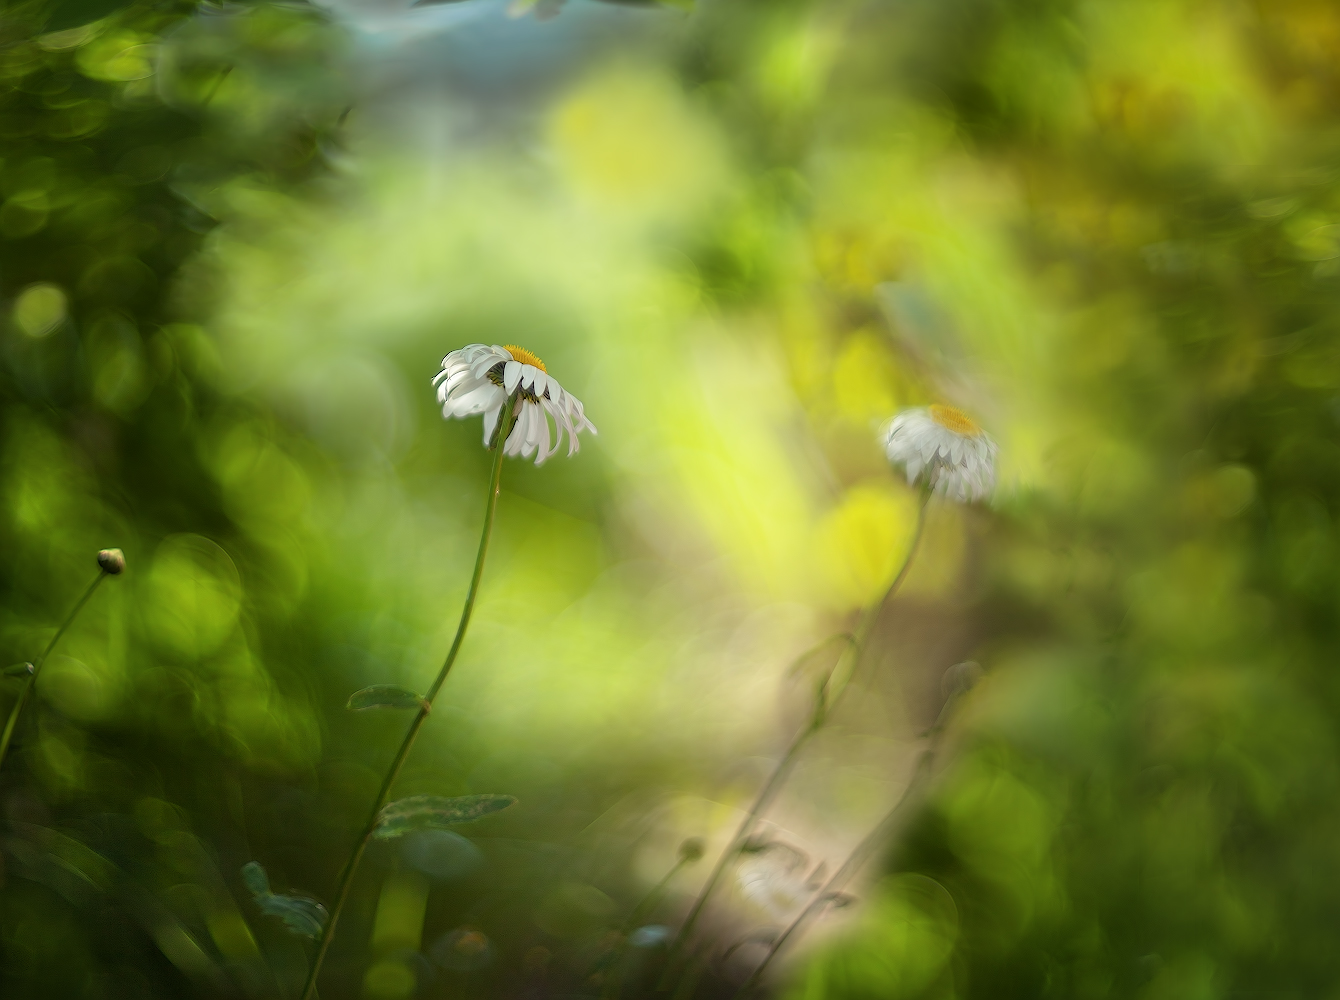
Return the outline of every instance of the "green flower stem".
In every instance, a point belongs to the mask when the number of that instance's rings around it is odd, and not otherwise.
[[[710,897],[728,866],[747,845],[760,818],[778,794],[796,763],[801,750],[820,729],[850,683],[861,660],[867,641],[882,610],[900,588],[909,572],[923,532],[930,490],[923,487],[913,534],[901,567],[883,596],[866,608],[848,646],[821,691],[812,718],[797,734],[759,792],[728,846],[719,858],[668,950],[665,970],[657,989],[667,989],[675,970],[675,957],[688,941]]]
[[[893,807],[868,835],[856,847],[841,866],[788,927],[774,940],[764,958],[734,995],[740,997],[753,987],[778,953],[790,939],[802,930],[812,918],[829,905],[878,848],[895,833],[907,809],[924,787],[934,755],[934,749],[924,750],[918,762],[913,778]]]
[[[459,653],[470,621],[483,571],[497,505],[506,436],[500,433],[495,439],[495,452],[484,523],[472,579],[452,645],[434,682],[424,697],[424,703],[411,723],[382,783],[360,837],[341,873],[333,905],[324,928],[301,995],[301,1000],[311,1000],[315,996],[318,975],[335,933],[337,923],[349,895],[355,873],[396,780],[421,728],[429,715],[433,701],[443,685]],[[510,430],[512,414],[516,399],[510,396],[500,416],[499,425],[500,430]]]
[[[655,909],[662,899],[669,885],[681,870],[696,859],[681,855],[661,880],[638,903],[625,921],[621,929],[622,940],[609,958],[597,972],[608,967],[608,973],[601,990],[601,1000],[613,1000],[619,995],[622,985],[619,964],[628,948],[628,937]]]
[[[100,570],[97,576],[71,610],[33,666],[33,670],[29,675],[10,713],[0,740],[0,768],[2,768],[21,712],[43,666],[59,641],[105,577],[109,575],[105,570]]]
[[[641,924],[656,909],[671,882],[682,869],[694,861],[688,857],[682,855],[659,882],[647,893],[630,914],[621,931],[626,937]]]

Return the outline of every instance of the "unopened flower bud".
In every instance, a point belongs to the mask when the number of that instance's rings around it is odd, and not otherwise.
[[[111,575],[118,575],[125,571],[126,563],[123,551],[118,548],[100,550],[97,556],[97,563],[104,573]]]
[[[682,860],[692,863],[697,861],[703,856],[705,848],[704,842],[701,838],[696,837],[687,839],[680,845],[679,854]]]

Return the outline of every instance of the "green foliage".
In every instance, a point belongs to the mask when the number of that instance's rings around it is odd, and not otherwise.
[[[221,874],[262,855],[289,881],[328,895],[405,720],[347,708],[416,707],[468,578],[488,464],[477,423],[441,423],[426,384],[444,351],[467,342],[526,343],[586,405],[602,433],[571,462],[509,463],[478,618],[354,886],[322,995],[403,998],[418,990],[486,997],[536,989],[571,996],[650,994],[672,904],[646,914],[636,954],[611,942],[690,836],[712,845],[758,787],[753,769],[811,709],[836,647],[784,674],[797,652],[842,629],[906,534],[913,497],[886,467],[871,430],[895,408],[946,398],[977,411],[1002,444],[1001,492],[991,511],[934,510],[923,556],[819,750],[802,761],[747,863],[835,867],[905,778],[905,749],[943,725],[946,751],[925,803],[833,933],[774,967],[776,990],[830,998],[1312,996],[1333,989],[1331,926],[1340,904],[1340,768],[1336,768],[1340,352],[1338,14],[1325,2],[808,2],[700,3],[691,18],[570,2],[554,22],[487,22],[521,56],[471,44],[468,2],[371,25],[309,5],[100,4],[27,0],[0,15],[0,663],[36,657],[107,544],[124,545],[134,570],[89,608],[44,669],[1,779],[0,994],[7,996],[294,996],[306,957]],[[705,925],[704,953],[731,960],[693,966],[703,995],[733,991],[782,917],[754,904],[732,871]],[[260,911],[311,937],[324,919],[315,901],[273,894],[259,865],[243,872]],[[474,842],[447,828],[503,810],[512,797],[430,794],[508,786],[528,802]],[[939,686],[945,667],[979,661],[980,684]],[[434,36],[414,18],[461,15]]]
[[[389,803],[379,815],[374,837],[385,839],[400,837],[418,830],[446,829],[452,826],[473,822],[516,804],[517,799],[511,795],[478,794],[450,798],[428,795],[416,795]]]
[[[128,6],[125,0],[62,0],[51,5],[41,28],[46,33],[55,33],[80,27],[108,16]]]

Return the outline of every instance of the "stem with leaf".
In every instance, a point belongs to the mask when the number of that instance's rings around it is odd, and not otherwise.
[[[772,942],[763,960],[740,987],[735,996],[740,997],[753,987],[778,953],[792,937],[802,930],[809,921],[836,899],[847,883],[864,865],[875,851],[896,831],[909,804],[924,785],[933,757],[933,751],[925,750],[918,761],[912,781],[894,806],[867,836],[856,847],[841,866],[788,927]]]
[[[105,577],[119,574],[124,568],[124,559],[118,550],[107,550],[108,554],[115,553],[116,560],[106,558],[102,552],[99,556],[99,572],[69,613],[36,661],[32,664],[20,693],[9,715],[0,739],[0,768],[2,768],[16,728],[18,720],[42,667],[58,643]]]
[[[675,970],[675,957],[688,942],[705,907],[727,868],[748,844],[761,817],[780,791],[808,741],[820,730],[850,684],[860,664],[870,635],[883,609],[901,587],[909,572],[922,536],[931,489],[927,486],[921,490],[916,521],[904,560],[893,580],[883,595],[864,610],[855,632],[848,636],[848,645],[833,670],[819,687],[814,711],[806,724],[796,735],[760,790],[726,849],[719,858],[700,891],[669,949],[665,970],[658,985],[659,989],[666,989]],[[831,638],[803,656],[797,663],[802,663],[816,651],[829,643]]]
[[[703,853],[702,841],[698,838],[691,838],[681,844],[676,862],[661,879],[634,908],[624,922],[620,931],[620,943],[597,969],[610,968],[601,992],[602,1000],[611,1000],[619,995],[622,983],[618,964],[627,950],[630,935],[651,915],[662,900],[670,884],[683,868],[700,860]]]
[[[953,680],[953,687],[936,721],[925,734],[929,742],[917,761],[911,781],[887,814],[856,847],[841,866],[788,927],[773,940],[764,958],[734,995],[740,998],[756,984],[780,950],[826,907],[836,901],[850,879],[855,876],[877,849],[895,834],[907,810],[913,806],[928,781],[942,734],[958,702],[975,680],[971,672],[961,672],[954,676],[947,672],[946,678]],[[980,670],[975,663],[957,665]]]
[[[315,995],[318,975],[333,938],[339,918],[351,890],[353,879],[368,843],[377,829],[381,813],[388,801],[393,786],[431,709],[432,703],[445,682],[462,646],[477,597],[496,511],[504,452],[504,444],[512,425],[512,417],[517,400],[515,395],[509,397],[500,415],[497,432],[492,443],[494,455],[484,523],[473,574],[454,639],[440,671],[425,696],[394,758],[377,794],[367,821],[340,876],[333,905],[322,932],[300,999],[311,1000]]]

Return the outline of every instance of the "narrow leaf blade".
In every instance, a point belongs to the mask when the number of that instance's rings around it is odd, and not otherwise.
[[[413,691],[394,685],[374,685],[356,692],[350,696],[347,705],[348,710],[360,711],[379,708],[392,709],[417,709],[429,707],[425,699]]]
[[[321,904],[307,897],[271,894],[263,899],[257,899],[259,907],[264,914],[282,919],[287,929],[293,933],[310,938],[318,938],[324,929],[328,911]]]
[[[426,795],[413,796],[388,804],[380,814],[374,836],[385,839],[397,837],[415,830],[447,828],[454,825],[472,822],[492,813],[508,808],[518,801],[514,796],[497,794],[481,794],[449,798]]]

